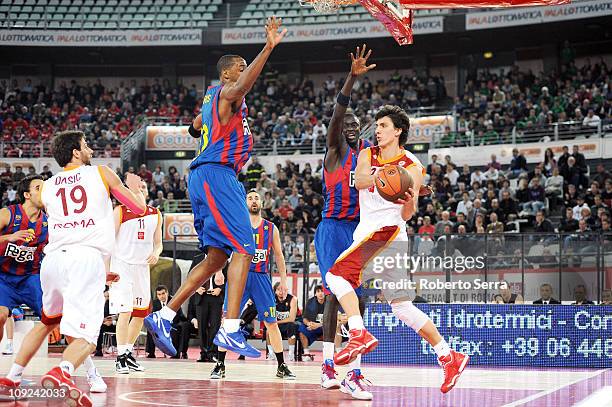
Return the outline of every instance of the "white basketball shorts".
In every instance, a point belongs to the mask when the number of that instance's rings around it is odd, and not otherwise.
[[[74,246],[57,250],[47,254],[42,261],[40,276],[43,294],[42,301],[42,322],[47,325],[60,324],[60,333],[76,338],[82,338],[93,344],[97,342],[99,332],[104,316],[104,306],[105,302],[104,293],[106,277],[105,265],[102,254],[97,249],[83,246]]]
[[[119,281],[111,284],[109,291],[109,313],[114,314],[127,312],[131,312],[133,317],[139,317],[143,318],[149,314],[151,298],[150,279],[150,270],[148,264],[129,264],[118,258],[112,256],[110,266],[110,271],[119,275],[120,277]]]

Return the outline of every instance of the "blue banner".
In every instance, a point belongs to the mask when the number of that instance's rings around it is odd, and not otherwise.
[[[471,355],[470,365],[566,367],[612,367],[612,306],[531,305],[463,304],[414,304],[430,317],[452,349]],[[364,317],[365,326],[379,341],[378,347],[364,357],[363,362],[393,364],[437,364],[433,348],[395,315],[388,304],[373,303],[367,305]]]

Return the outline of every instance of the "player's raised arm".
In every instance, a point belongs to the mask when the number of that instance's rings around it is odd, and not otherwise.
[[[278,270],[280,274],[280,286],[283,290],[287,290],[287,273],[285,261],[280,237],[280,233],[275,225],[273,228],[273,242],[272,246],[274,253],[275,260]]]
[[[100,166],[103,175],[109,187],[111,194],[121,203],[133,212],[142,216],[146,211],[146,201],[144,196],[140,191],[142,181],[139,176],[129,173],[126,176],[126,187],[119,178],[116,173],[106,166]]]
[[[197,138],[201,137],[202,119],[202,115],[198,114],[191,124],[188,129],[188,132],[193,138]]]
[[[361,47],[357,47],[355,53],[350,53],[352,63],[351,69],[337,98],[333,113],[327,133],[326,144],[328,150],[328,154],[336,154],[342,157],[346,151],[347,143],[345,138],[342,133],[345,114],[350,102],[351,92],[357,77],[366,73],[377,66],[375,64],[367,65],[367,61],[373,50],[366,51],[366,44]]]
[[[372,173],[372,169],[370,159],[370,155],[371,153],[369,148],[362,150],[359,154],[357,164],[355,171],[355,187],[358,189],[366,189],[374,186],[375,182],[375,174]]]
[[[286,28],[279,32],[282,20],[274,16],[268,18],[265,27],[267,35],[267,40],[265,46],[255,59],[244,69],[237,82],[224,86],[220,96],[220,102],[233,103],[242,100],[251,89],[261,72],[275,46],[279,44],[287,32]],[[219,105],[219,109],[222,110],[223,106]]]
[[[158,221],[156,229],[154,233],[154,248],[152,253],[147,259],[147,263],[151,265],[155,265],[158,261],[161,254],[163,250],[162,235],[162,229],[163,219],[158,209],[157,215],[158,217]]]

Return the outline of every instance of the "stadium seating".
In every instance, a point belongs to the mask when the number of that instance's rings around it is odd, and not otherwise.
[[[272,14],[283,18],[283,23],[287,25],[308,24],[321,24],[337,22],[358,21],[374,21],[372,16],[362,7],[358,4],[340,8],[336,13],[328,14],[323,14],[319,13],[309,6],[301,6],[299,1],[275,0],[250,0],[250,2],[243,11],[235,26],[241,27],[248,26],[255,26],[264,24],[266,16]],[[432,10],[419,10],[415,13],[415,17],[446,14],[451,10],[434,9]]]
[[[163,2],[150,0],[3,0],[0,6],[0,27],[12,28],[55,29],[93,29],[98,30],[121,29],[207,28],[213,17],[219,10],[223,0],[167,0]]]

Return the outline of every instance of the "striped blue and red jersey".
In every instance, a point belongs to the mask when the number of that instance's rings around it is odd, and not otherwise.
[[[322,219],[331,218],[341,220],[359,220],[359,194],[354,185],[354,174],[359,153],[363,149],[368,147],[372,144],[365,140],[360,140],[358,150],[357,151],[349,147],[345,156],[341,161],[341,165],[334,172],[323,171],[323,185],[324,205],[322,215]]]
[[[253,229],[253,236],[255,241],[256,251],[251,263],[249,271],[261,273],[267,273],[269,268],[269,259],[273,244],[274,232],[274,224],[268,220],[263,219],[260,225]]]
[[[9,224],[1,231],[2,236],[14,233],[20,230],[33,229],[35,236],[31,242],[20,241],[15,243],[7,241],[0,243],[0,272],[15,275],[24,275],[39,274],[42,260],[44,256],[43,250],[47,243],[48,239],[48,226],[47,215],[42,212],[37,221],[31,223],[22,205],[11,205],[7,207],[11,215]]]
[[[201,135],[198,150],[195,157],[190,166],[191,169],[203,164],[212,163],[228,166],[234,169],[236,173],[240,172],[245,163],[249,160],[253,144],[253,138],[249,128],[247,117],[248,111],[244,98],[239,109],[235,112],[227,124],[221,125],[218,108],[220,96],[223,85],[209,87],[204,96],[201,112],[202,122]]]

